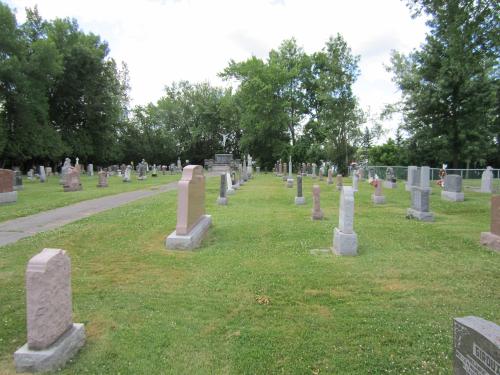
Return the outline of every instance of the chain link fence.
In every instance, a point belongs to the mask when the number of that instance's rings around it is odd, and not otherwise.
[[[451,169],[449,168],[445,170],[447,174],[453,174],[460,175],[463,180],[463,187],[473,190],[480,188],[482,174],[486,169]],[[365,176],[369,176],[370,173],[375,174],[381,179],[386,179],[386,171],[388,167],[392,167],[397,180],[402,180],[406,181],[408,166],[367,166],[362,168],[365,170]],[[494,180],[494,188],[496,192],[500,191],[500,169],[492,169]],[[439,174],[440,168],[431,168],[430,177],[432,181],[436,181],[440,179]]]

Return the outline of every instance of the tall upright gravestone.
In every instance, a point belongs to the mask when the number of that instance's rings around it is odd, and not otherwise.
[[[352,256],[357,255],[357,235],[354,231],[353,227],[354,219],[354,192],[351,186],[343,186],[340,196],[339,219],[339,225],[334,229],[333,244],[333,250],[336,255],[348,255]]]
[[[295,204],[298,205],[302,205],[306,203],[305,201],[305,197],[303,196],[302,183],[302,177],[301,175],[297,175],[297,195],[295,198]]]
[[[227,195],[231,195],[235,193],[233,186],[231,175],[229,172],[226,172],[225,176],[226,180],[226,193]]]
[[[205,178],[203,174],[203,168],[198,165],[189,165],[184,168],[181,179],[178,184],[178,196],[177,219],[176,230],[169,235],[166,240],[166,247],[169,249],[176,249],[189,250],[199,246],[208,229],[211,225],[212,220],[210,215],[205,215]]]
[[[226,188],[227,182],[227,175],[224,173],[220,175],[220,187],[219,196],[217,200],[218,205],[227,205],[228,201],[227,196],[227,186]]]
[[[407,181],[405,187],[406,191],[411,191],[411,188],[415,183],[414,179],[417,174],[415,174],[415,171],[419,171],[418,170],[417,166],[409,166],[407,172]]]
[[[478,317],[470,316],[460,318],[455,318],[453,323],[454,339],[453,375],[467,375],[471,374],[488,375],[496,375],[500,374],[500,326],[494,323]]]
[[[324,216],[320,206],[320,186],[318,185],[314,185],[313,188],[313,201],[312,220],[322,220]]]
[[[83,324],[72,323],[71,267],[70,260],[64,250],[46,248],[29,260],[26,272],[27,326],[27,343],[13,354],[17,372],[40,372],[53,371],[63,366],[85,343],[85,332]]]
[[[491,217],[490,232],[482,232],[480,236],[480,243],[496,251],[500,251],[500,195],[496,195],[491,197]]]
[[[0,204],[6,203],[17,202],[17,191],[14,190],[14,184],[15,172],[11,170],[5,169],[0,169]]]

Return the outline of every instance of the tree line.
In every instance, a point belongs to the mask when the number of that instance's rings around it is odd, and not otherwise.
[[[389,69],[402,93],[402,101],[386,108],[383,117],[401,112],[403,119],[395,138],[379,146],[373,145],[382,132],[379,119],[372,119],[372,127],[365,126],[371,116],[361,109],[352,87],[360,73],[356,56],[341,35],[332,36],[319,51],[307,55],[294,39],[285,40],[264,59],[252,57],[244,61],[231,61],[219,75],[237,89],[215,87],[207,83],[178,82],[165,87],[164,95],[155,103],[130,107],[127,64],[117,64],[109,55],[109,46],[97,35],[83,32],[74,19],[43,20],[36,8],[27,10],[27,20],[19,26],[11,9],[0,1],[0,166],[43,164],[56,164],[66,156],[78,156],[82,162],[106,165],[145,159],[151,163],[169,164],[177,159],[200,163],[218,153],[231,153],[237,157],[250,153],[263,168],[270,169],[278,159],[317,162],[330,159],[342,172],[354,160],[374,164],[434,164],[448,161],[454,165],[495,163],[500,161],[498,46],[498,5],[494,1],[452,0],[415,0],[407,2],[416,17],[423,12],[428,15],[429,34],[422,47],[407,56],[394,52]]]

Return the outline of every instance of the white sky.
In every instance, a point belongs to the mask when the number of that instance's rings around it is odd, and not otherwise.
[[[419,46],[424,40],[426,29],[423,19],[411,19],[409,11],[402,0],[120,0],[7,0],[8,5],[15,9],[18,24],[25,20],[24,8],[37,4],[43,19],[74,17],[85,32],[93,32],[108,42],[111,51],[110,55],[119,63],[123,61],[129,64],[132,104],[145,104],[156,101],[162,96],[164,86],[180,80],[195,82],[208,81],[214,85],[228,85],[216,76],[228,65],[229,60],[242,61],[253,55],[265,59],[271,49],[277,48],[284,39],[294,37],[307,53],[312,53],[321,49],[330,36],[341,33],[355,54],[361,55],[360,67],[361,74],[354,88],[363,109],[371,108],[372,113],[379,113],[384,105],[398,100],[399,94],[383,65],[389,63],[390,53],[393,49],[406,53]],[[388,136],[392,135],[396,125],[393,121],[383,125],[389,130]]]

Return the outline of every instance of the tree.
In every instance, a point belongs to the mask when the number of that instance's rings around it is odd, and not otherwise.
[[[359,108],[358,102],[352,91],[352,87],[359,74],[358,63],[359,57],[353,55],[345,40],[339,34],[335,38],[331,37],[321,52],[313,53],[311,74],[306,85],[309,95],[310,114],[313,120],[308,123],[306,130],[314,134],[318,142],[325,144],[325,148],[329,151],[329,155],[338,167],[340,173],[346,173],[348,165],[355,152],[355,147],[359,141],[361,134],[359,127],[365,120],[364,112]]]
[[[493,131],[495,122],[498,117],[497,101],[499,44],[498,29],[500,9],[498,3],[493,1],[457,0],[415,0],[407,2],[416,17],[423,12],[430,17],[427,26],[431,29],[421,49],[406,56],[394,52],[389,70],[393,72],[393,79],[402,91],[402,109],[405,123],[404,128],[410,135],[411,143],[418,146],[415,151],[422,154],[426,150],[436,155],[438,159],[450,161],[454,168],[468,160],[484,159],[491,148],[494,140]]]

